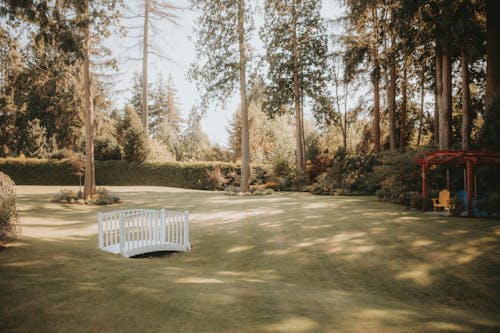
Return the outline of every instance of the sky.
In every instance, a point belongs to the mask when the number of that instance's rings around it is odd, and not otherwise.
[[[152,37],[151,42],[163,58],[150,55],[148,76],[150,83],[155,81],[160,73],[165,81],[170,74],[177,90],[178,103],[182,116],[186,119],[193,106],[199,105],[199,97],[203,92],[198,91],[195,83],[190,81],[186,76],[191,63],[196,62],[196,53],[194,45],[196,37],[193,31],[196,18],[200,13],[187,9],[177,12],[178,17],[177,24],[169,23],[164,20],[155,24],[160,28]],[[127,30],[127,34],[124,38],[116,34],[106,43],[113,52],[118,61],[119,67],[115,97],[116,106],[121,108],[131,96],[131,88],[133,84],[133,76],[135,72],[141,73],[142,62],[130,58],[142,58],[142,40],[140,36],[142,32],[142,19],[133,19],[125,18],[121,23]],[[212,144],[227,146],[228,135],[227,130],[232,115],[238,107],[239,98],[236,94],[224,107],[210,107],[202,120],[203,131],[207,134]],[[128,0],[130,10],[124,12],[124,16],[130,17],[137,12],[142,12],[142,1],[134,1]],[[326,1],[323,7],[324,15],[331,17],[338,12],[335,1]],[[257,30],[251,44],[259,55],[264,53],[262,43],[257,37]],[[258,28],[262,23],[263,14],[261,9],[257,8],[255,14],[255,23]],[[173,0],[172,3],[180,7],[188,7],[190,3],[186,0]]]

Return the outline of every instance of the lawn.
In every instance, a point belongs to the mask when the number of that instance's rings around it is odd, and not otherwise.
[[[280,193],[268,196],[234,197],[221,193],[154,187],[110,187],[123,198],[123,204],[101,207],[54,204],[49,199],[61,188],[17,186],[18,206],[23,226],[22,238],[0,253],[0,332],[37,332],[290,332],[500,332],[500,221],[436,216],[405,210],[400,206],[379,202],[373,197],[316,196],[306,193]],[[191,214],[191,252],[151,258],[127,259],[97,249],[96,212],[131,208],[190,210]]]

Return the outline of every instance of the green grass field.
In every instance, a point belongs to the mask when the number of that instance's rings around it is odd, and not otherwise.
[[[17,186],[18,206],[23,227],[22,237],[0,253],[0,332],[500,332],[500,220],[454,218],[429,215],[405,210],[400,206],[379,202],[373,197],[314,196],[306,193],[279,193],[271,196],[233,197],[220,193],[152,187],[111,187],[123,200],[122,204],[105,207],[54,204],[49,199],[62,188]],[[191,212],[191,252],[143,259],[127,259],[97,249],[97,212],[132,208],[187,210]]]

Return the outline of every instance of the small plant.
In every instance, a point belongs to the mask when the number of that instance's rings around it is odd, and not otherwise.
[[[62,189],[59,193],[58,192],[52,200],[52,202],[65,203],[74,203],[78,202],[79,198],[78,193],[80,192],[76,192],[70,189]]]
[[[117,196],[113,195],[110,191],[103,187],[97,189],[95,194],[93,195],[91,200],[87,200],[86,203],[97,205],[106,205],[116,203],[120,203],[121,199]]]

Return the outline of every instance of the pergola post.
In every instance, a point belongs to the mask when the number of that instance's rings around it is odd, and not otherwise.
[[[472,161],[468,159],[466,161],[466,170],[467,186],[466,184],[467,190],[466,188],[467,194],[467,216],[473,216],[473,212],[472,207],[473,207],[472,202]]]
[[[423,199],[422,206],[422,211],[426,211],[427,207],[427,193],[426,174],[426,165],[425,161],[422,165],[422,176],[421,174],[422,180],[422,201]]]

